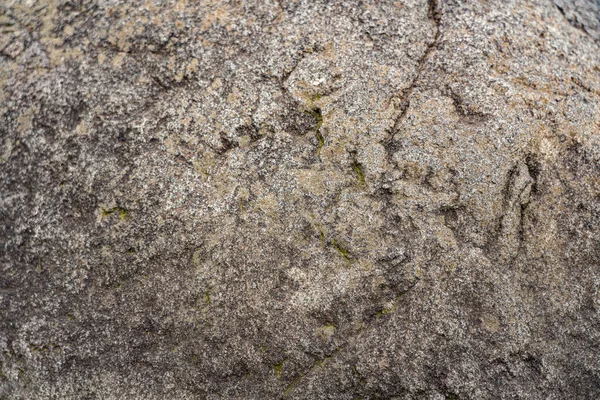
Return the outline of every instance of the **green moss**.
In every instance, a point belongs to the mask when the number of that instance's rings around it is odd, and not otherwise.
[[[321,149],[324,145],[325,141],[323,136],[320,130],[322,126],[323,122],[323,117],[322,110],[317,107],[307,111],[307,113],[315,118],[316,124],[316,134],[318,141],[318,146],[317,155],[319,154]]]
[[[325,357],[319,360],[315,360],[313,366],[313,370],[319,368],[324,367],[329,361],[337,356],[343,348],[339,347],[335,349],[331,355]]]
[[[312,370],[325,366],[331,359],[336,357],[340,352],[343,348],[338,346],[330,356],[327,356],[319,360],[315,360],[313,366]],[[286,388],[284,393],[284,397],[289,395],[294,388],[303,377],[311,371],[307,371],[295,377]],[[285,360],[279,364],[283,369],[283,364]]]
[[[318,149],[317,153],[319,153],[321,149],[324,145],[324,138],[321,133],[320,130],[317,130],[316,134],[318,141]]]
[[[274,365],[273,368],[275,372],[278,379],[281,378],[283,371],[284,364],[286,360],[284,359],[279,363]]]
[[[103,216],[107,217],[118,212],[120,219],[124,221],[126,218],[128,214],[128,210],[124,208],[120,207],[117,206],[110,209],[106,209],[102,207],[101,206],[102,214]]]
[[[194,253],[192,257],[192,263],[197,266],[200,266],[202,263],[202,258],[204,254],[204,250],[202,248],[198,248]]]
[[[116,207],[112,209],[104,209],[102,206],[102,212],[103,216],[109,216],[115,212],[118,208],[119,207]]]
[[[335,324],[331,323],[326,323],[328,324],[323,325],[319,330],[321,338],[324,339],[328,339],[332,337],[335,333],[337,327]]]
[[[327,356],[320,360],[315,360],[315,361],[313,365],[313,369],[319,368],[325,366],[327,363],[331,358],[331,356]]]
[[[346,261],[350,266],[351,263],[351,258],[349,252],[343,247],[335,240],[333,242],[333,246],[337,251]]]
[[[298,376],[287,386],[287,387],[284,393],[284,396],[288,396],[291,392],[297,383],[302,379],[304,375],[303,374]]]
[[[315,117],[317,126],[316,127],[317,132],[319,132],[321,127],[322,127],[323,121],[323,116],[322,112],[320,108],[314,108],[312,111],[312,115]]]
[[[378,311],[376,315],[378,318],[388,314],[392,312],[392,309],[390,308],[385,308],[379,311]]]
[[[380,311],[376,313],[377,317],[379,317],[392,313],[395,309],[398,303],[398,299],[396,299],[392,305],[390,307],[384,308]]]
[[[359,164],[355,157],[353,164],[354,171],[355,171],[358,177],[360,184],[363,185],[365,184],[364,174],[363,173],[361,164]]]
[[[397,296],[396,297],[394,301],[390,307],[384,308],[375,315],[379,318],[384,315],[386,315],[392,313],[395,309],[399,303],[401,299],[408,291],[409,290],[405,290]]]
[[[267,347],[263,344],[261,344],[260,347],[261,350],[264,354],[267,350]]]
[[[208,304],[211,304],[212,302],[211,296],[210,294],[210,290],[206,290],[208,291],[205,291],[205,299]]]

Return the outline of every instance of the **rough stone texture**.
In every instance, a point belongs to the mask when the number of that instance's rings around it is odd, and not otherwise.
[[[0,10],[0,399],[600,399],[600,3],[596,0],[570,0],[228,1],[68,1],[1,0]]]

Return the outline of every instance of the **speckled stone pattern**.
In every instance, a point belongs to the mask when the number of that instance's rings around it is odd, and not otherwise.
[[[330,0],[62,0],[0,0],[0,399],[327,399],[464,400],[469,399],[600,400],[600,2],[596,0]]]

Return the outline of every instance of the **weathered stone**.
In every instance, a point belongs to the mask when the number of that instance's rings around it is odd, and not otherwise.
[[[523,0],[470,2],[449,0],[351,1],[56,1],[4,0],[0,8],[0,399],[595,399],[600,398],[600,4],[595,0]]]

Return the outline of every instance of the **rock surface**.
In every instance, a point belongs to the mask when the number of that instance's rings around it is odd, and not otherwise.
[[[229,1],[67,1],[3,0],[0,11],[0,399],[600,399],[600,4],[595,0],[553,0],[468,1],[448,0],[348,1],[279,0]]]

